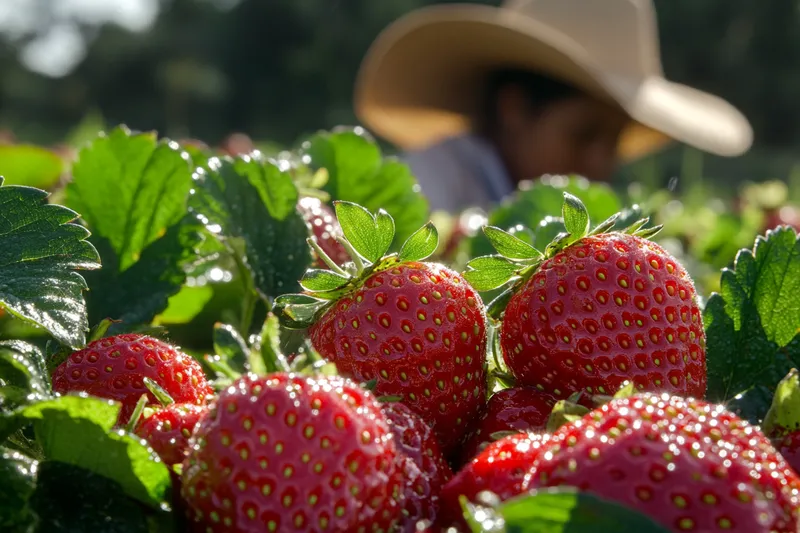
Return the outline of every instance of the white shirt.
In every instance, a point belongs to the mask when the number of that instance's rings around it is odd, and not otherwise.
[[[417,178],[423,193],[428,199],[432,210],[442,210],[455,214],[469,207],[478,207],[488,210],[514,191],[514,185],[496,151],[487,141],[474,135],[464,135],[450,138],[426,148],[406,153],[403,158]]]

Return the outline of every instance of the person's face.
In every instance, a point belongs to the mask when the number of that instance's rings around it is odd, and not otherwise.
[[[617,147],[620,136],[629,119],[622,111],[590,97],[581,95],[555,101],[536,111],[531,111],[521,94],[515,94],[501,95],[500,109],[504,125],[500,149],[515,181],[535,178],[545,174],[579,174],[593,180],[608,180],[617,166]]]

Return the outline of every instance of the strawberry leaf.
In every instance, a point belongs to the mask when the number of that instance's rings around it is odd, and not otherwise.
[[[89,270],[99,268],[99,258],[96,250],[86,239],[90,232],[73,222],[78,217],[76,213],[62,206],[47,204],[45,192],[34,188],[17,186],[4,186],[0,177],[0,309],[5,309],[15,316],[45,329],[57,340],[74,348],[83,345],[88,327],[87,313],[83,297],[87,282],[75,270]]]
[[[248,158],[210,160],[208,170],[198,169],[195,175],[196,187],[190,205],[197,216],[207,227],[246,267],[256,289],[262,298],[271,299],[298,288],[297,280],[301,278],[312,259],[307,245],[308,229],[296,208],[298,194],[289,174],[281,171],[274,163]]]
[[[279,320],[274,314],[269,314],[266,319],[263,325],[254,347],[254,355],[260,355],[260,362],[259,366],[263,366],[263,373],[267,373],[288,371],[290,366],[281,348],[281,334]],[[257,372],[255,368],[256,364],[253,362],[254,356],[250,358],[252,371]]]
[[[0,531],[26,531],[25,525],[30,523],[32,519],[30,510],[27,506],[29,498],[36,486],[36,475],[38,467],[38,462],[16,451],[0,447],[0,501]]]
[[[509,259],[516,259],[523,260],[542,258],[542,253],[530,244],[511,234],[499,228],[492,226],[485,226],[482,230],[497,252],[501,255]]]
[[[87,298],[90,322],[94,323],[106,318],[113,318],[129,325],[148,324],[154,316],[166,308],[169,297],[178,292],[185,281],[184,265],[195,256],[195,248],[200,244],[199,223],[186,216],[187,199],[192,184],[190,158],[175,143],[158,139],[154,133],[133,133],[119,126],[106,135],[101,135],[81,151],[73,169],[73,178],[66,190],[67,205],[79,211],[93,234],[91,240],[97,247],[103,260],[103,269],[86,278],[90,288]]]
[[[4,177],[9,185],[22,185],[46,189],[50,189],[58,183],[65,166],[64,161],[56,153],[41,147],[22,144],[5,144],[0,146],[0,176]]]
[[[774,390],[778,383],[793,367],[800,366],[800,306],[797,302],[797,295],[800,290],[800,243],[794,230],[784,226],[758,237],[753,250],[741,250],[737,256],[733,269],[723,269],[719,292],[709,297],[703,316],[706,332],[708,380],[708,397],[711,401],[724,402],[735,400],[732,407],[751,420],[760,420],[769,408]]]
[[[214,290],[210,284],[205,285],[183,286],[180,291],[169,298],[167,306],[165,310],[155,317],[154,324],[184,324],[188,323],[200,313],[214,296]]]
[[[350,202],[338,201],[334,203],[337,218],[342,228],[344,235],[358,254],[372,263],[377,262],[388,250],[394,238],[394,224],[391,217],[381,209],[375,217],[364,207]]]
[[[504,502],[496,511],[505,523],[505,530],[523,533],[594,533],[598,532],[633,533],[667,533],[669,530],[655,522],[646,515],[615,502],[603,499],[591,493],[583,493],[568,487],[551,489],[545,489]]]
[[[563,192],[564,202],[562,208],[562,216],[566,229],[575,240],[582,238],[588,233],[590,221],[588,211],[582,201],[575,196],[567,192]]]
[[[41,350],[37,346],[21,341],[0,341],[0,406],[6,407],[10,404],[20,404],[43,399],[50,396],[50,382],[44,357]]]
[[[350,279],[329,270],[313,269],[309,269],[304,275],[300,283],[303,288],[311,292],[324,291],[329,291],[337,289],[345,285]]]
[[[407,261],[422,261],[428,258],[435,252],[439,242],[438,233],[436,227],[430,222],[429,222],[412,235],[403,245],[398,255],[398,261],[404,262]]]
[[[36,487],[29,501],[30,508],[37,518],[37,531],[81,533],[91,533],[112,530],[116,533],[148,533],[147,517],[136,502],[127,497],[119,484],[105,477],[76,466],[54,461],[45,461],[39,464]]]
[[[113,431],[119,410],[118,404],[82,395],[78,396],[65,396],[28,405],[1,417],[0,422],[4,435],[0,435],[0,442],[9,434],[9,430],[32,424],[46,459],[74,465],[116,481],[128,495],[157,509],[169,498],[171,486],[168,470],[140,440],[124,433]]]
[[[110,241],[102,237],[92,238],[104,261],[103,269],[86,275],[90,290],[86,297],[90,323],[96,323],[109,317],[125,325],[136,325],[149,324],[156,316],[167,308],[171,297],[177,294],[186,279],[185,267],[195,259],[195,250],[202,242],[201,228],[193,218],[187,216],[184,220],[167,228],[164,235],[147,246],[142,252],[137,261],[125,270],[121,269],[116,252],[112,249]],[[113,333],[122,327],[115,324],[109,328]]]
[[[478,291],[482,292],[495,289],[500,287],[507,283],[519,270],[520,266],[510,262],[500,255],[478,257],[472,260],[467,265],[467,269],[463,274],[464,278]]]
[[[157,240],[167,228],[180,221],[185,214],[188,195],[192,184],[190,158],[173,143],[165,141],[159,142],[153,133],[132,133],[124,127],[118,127],[106,135],[102,135],[81,151],[72,171],[73,179],[66,189],[67,205],[79,212],[94,234],[107,239],[118,258],[119,270],[124,271],[134,264],[147,246]]]
[[[287,294],[277,298],[274,305],[273,310],[283,327],[289,329],[305,329],[311,326],[320,312],[332,303],[330,301],[324,300],[301,294]]]
[[[326,168],[328,172],[328,180],[324,188],[333,200],[349,201],[363,206],[373,213],[383,209],[392,217],[396,228],[395,245],[402,243],[428,220],[428,204],[408,166],[395,159],[383,158],[379,147],[375,142],[355,132],[338,132],[316,134],[303,147],[304,155],[310,156],[313,169]]]

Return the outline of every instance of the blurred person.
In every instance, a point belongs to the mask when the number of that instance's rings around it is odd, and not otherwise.
[[[751,148],[753,132],[746,118],[733,106],[718,97],[665,79],[661,65],[656,16],[652,0],[507,0],[499,7],[471,4],[436,5],[414,11],[390,25],[375,41],[363,61],[355,89],[355,110],[360,121],[369,130],[400,148],[434,209],[457,212],[471,206],[489,208],[514,191],[520,181],[545,175],[576,173],[594,180],[608,180],[619,164],[648,154],[675,140],[720,156],[739,156]]]

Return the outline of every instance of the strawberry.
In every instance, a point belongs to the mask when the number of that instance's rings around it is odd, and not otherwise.
[[[336,239],[342,236],[342,230],[332,210],[319,199],[312,197],[302,197],[298,203],[298,210],[312,233],[312,238],[315,242],[336,264],[341,265],[349,261],[349,257],[344,247]],[[324,261],[317,253],[316,264],[319,268],[326,268]]]
[[[721,406],[694,399],[685,399],[667,394],[640,393],[630,397],[616,398],[577,421],[562,426],[540,450],[523,485],[523,491],[544,487],[571,486],[635,508],[673,531],[796,532],[800,526],[800,479],[760,431]]]
[[[182,462],[189,448],[189,439],[200,419],[208,410],[207,406],[200,406],[192,404],[174,404],[174,403],[156,411],[151,415],[139,421],[135,430],[136,435],[146,440],[166,465],[171,466]]]
[[[397,254],[385,255],[395,235],[392,218],[382,210],[375,216],[356,204],[337,202],[335,207],[346,238],[341,242],[350,249],[352,270],[309,270],[301,281],[305,294],[280,296],[276,301],[276,312],[285,328],[306,329],[314,348],[323,357],[334,364],[342,375],[361,382],[373,382],[375,396],[396,396],[431,426],[446,453],[461,441],[472,418],[478,414],[486,399],[486,323],[481,299],[460,275],[438,263],[423,261],[436,250],[438,239],[435,227],[429,223],[409,238]]]
[[[464,496],[471,501],[475,501],[478,494],[484,491],[492,492],[502,500],[509,499],[522,493],[525,476],[542,448],[549,439],[549,434],[540,434],[518,433],[493,442],[459,471],[445,486],[442,492],[441,517],[437,523],[445,527],[457,524],[464,525],[459,497]]]
[[[796,430],[787,434],[775,443],[778,451],[792,469],[796,472],[800,472],[800,430]]]
[[[154,394],[145,387],[144,378],[149,378],[166,391],[176,403],[204,405],[208,396],[213,392],[199,363],[189,355],[183,353],[173,346],[154,338],[139,334],[123,334],[95,340],[82,349],[73,353],[55,369],[52,379],[54,392],[62,394],[81,391],[97,397],[118,401],[121,405],[118,423],[123,425],[128,422],[141,395],[147,393],[150,401],[148,405],[160,406]]]
[[[475,457],[487,446],[496,440],[491,436],[496,433],[517,432],[531,432],[535,433],[544,432],[549,417],[557,400],[552,396],[532,388],[516,387],[501,390],[492,395],[480,419],[474,424],[472,432],[462,452],[463,461],[468,461]]]
[[[340,377],[310,377],[293,374],[278,373],[263,377],[248,374],[240,378],[222,392],[198,426],[191,440],[191,450],[183,464],[182,491],[190,516],[200,530],[211,532],[226,531],[249,532],[280,531],[326,531],[390,530],[398,521],[402,506],[403,476],[399,454],[387,422],[374,396],[351,381]]]
[[[526,243],[497,228],[485,227],[485,233],[505,257],[477,258],[471,262],[465,276],[471,282],[484,280],[492,273],[501,275],[476,288],[486,290],[510,282],[499,336],[504,361],[518,383],[564,398],[575,392],[610,394],[629,380],[641,391],[664,391],[682,395],[702,397],[706,390],[705,333],[693,283],[683,266],[662,248],[647,239],[661,228],[641,229],[648,219],[641,220],[624,232],[608,232],[614,224],[615,216],[588,234],[589,218],[581,201],[565,192],[564,216],[568,233],[559,235],[543,254]]]
[[[405,502],[403,510],[403,519],[401,530],[410,533],[417,531],[417,523],[424,520],[434,523],[437,515],[441,490],[444,485],[452,476],[452,472],[442,453],[438,442],[431,429],[422,419],[403,404],[391,402],[384,405],[383,411],[390,425],[398,450],[404,455],[403,468],[405,475]]]

